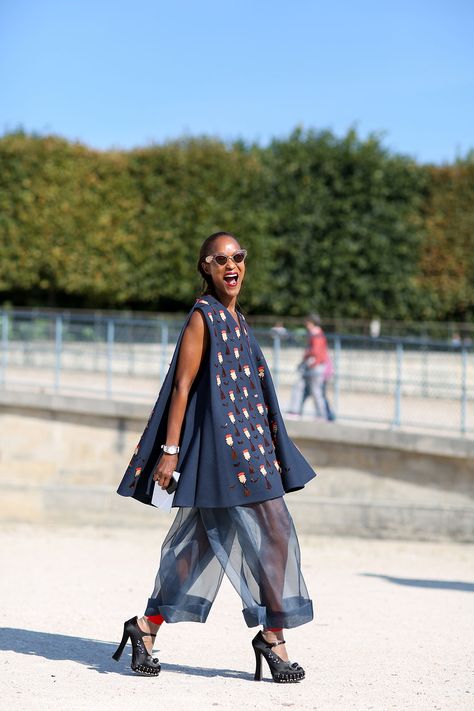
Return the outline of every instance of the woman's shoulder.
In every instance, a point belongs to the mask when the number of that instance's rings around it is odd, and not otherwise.
[[[191,312],[197,309],[203,311],[212,311],[215,307],[216,300],[212,296],[208,295],[204,295],[197,298],[191,308]]]
[[[209,325],[205,311],[201,308],[197,308],[197,303],[195,303],[190,310],[182,327],[181,336],[185,341],[189,342],[189,338],[196,344],[202,343],[207,345],[209,338],[208,328],[205,324]]]
[[[195,319],[201,316],[209,325],[213,323],[217,313],[215,303],[215,299],[207,295],[205,295],[197,298],[191,308],[189,316]]]
[[[187,320],[187,325],[193,328],[206,330],[204,324],[207,324],[208,329],[210,330],[216,318],[215,298],[205,295],[196,299],[189,312]]]

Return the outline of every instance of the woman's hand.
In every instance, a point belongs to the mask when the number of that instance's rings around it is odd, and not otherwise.
[[[170,482],[174,471],[175,471],[178,459],[178,455],[172,455],[163,453],[157,464],[153,473],[153,480],[159,484],[162,489],[166,489]]]

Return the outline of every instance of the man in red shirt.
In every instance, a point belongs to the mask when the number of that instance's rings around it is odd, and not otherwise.
[[[295,385],[293,389],[289,414],[302,414],[305,386],[307,381],[312,396],[314,400],[317,416],[326,419],[326,409],[323,391],[323,387],[328,358],[328,351],[326,338],[322,329],[320,319],[317,314],[310,314],[307,318],[305,324],[308,334],[308,341],[300,368],[302,376]]]

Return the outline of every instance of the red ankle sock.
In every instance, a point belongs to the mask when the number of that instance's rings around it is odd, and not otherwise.
[[[266,628],[267,631],[276,632],[278,632],[282,630],[282,628]]]
[[[159,615],[153,615],[151,616],[146,616],[148,620],[155,624],[156,625],[160,625],[165,621],[163,616]]]

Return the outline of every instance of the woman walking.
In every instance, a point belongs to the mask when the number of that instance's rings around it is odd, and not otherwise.
[[[154,639],[162,624],[186,621],[205,622],[225,572],[242,599],[244,619],[248,627],[263,626],[251,642],[256,656],[255,680],[262,677],[261,659],[265,657],[275,682],[295,682],[304,678],[304,669],[288,659],[282,630],[312,621],[313,610],[301,571],[299,545],[294,525],[282,495],[300,489],[316,474],[287,435],[266,361],[243,315],[237,309],[237,300],[245,275],[246,252],[231,233],[217,232],[205,240],[199,253],[198,268],[206,286],[188,316],[179,337],[171,364],[150,418],[117,492],[150,505],[155,484],[166,490],[175,471],[181,472],[173,503],[179,510],[163,544],[158,574],[143,617],[126,620],[122,640],[113,658],[118,661],[128,638],[132,644],[132,670],[145,675],[159,675],[161,663],[152,654]]]

